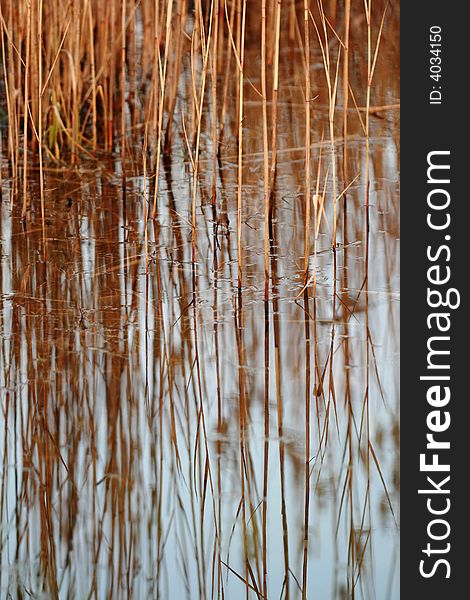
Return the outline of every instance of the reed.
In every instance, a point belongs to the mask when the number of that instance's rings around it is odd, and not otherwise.
[[[240,27],[242,32],[237,35],[240,39],[238,44],[239,64],[238,95],[238,168],[237,191],[237,229],[238,251],[238,288],[241,292],[243,273],[243,256],[242,233],[242,212],[243,208],[242,204],[243,184],[243,136],[244,104],[244,63],[245,41],[246,14],[247,0],[242,0],[243,4]]]
[[[392,84],[380,58],[382,44],[393,53],[398,14],[387,0],[343,0],[69,0],[0,0],[0,185],[12,209],[0,211],[0,233],[2,241],[0,387],[6,394],[0,455],[3,474],[0,490],[0,586],[12,596],[83,597],[310,598],[315,590],[319,552],[331,543],[333,596],[366,599],[375,593],[373,530],[383,522],[392,525],[397,494],[395,446],[398,431],[394,382],[381,380],[397,350],[397,339],[383,334],[382,317],[395,318],[396,241],[399,221],[390,184],[390,154],[373,137],[396,121],[397,100],[383,92]],[[372,225],[379,221],[390,235],[376,236]],[[383,195],[373,196],[374,178]]]
[[[25,67],[24,90],[23,121],[23,192],[22,217],[24,221],[26,219],[27,205],[28,171],[28,147],[27,149],[28,139],[29,111],[29,90],[30,68],[31,29],[31,0],[27,0],[26,33],[26,48]]]
[[[216,147],[219,155],[227,120],[236,118],[240,126],[241,74],[241,58],[247,45],[260,47],[263,34],[266,49],[265,74],[272,81],[270,98],[265,95],[271,113],[269,121],[270,151],[270,191],[274,187],[277,159],[277,134],[279,127],[279,68],[284,43],[292,44],[298,31],[297,4],[292,0],[284,12],[282,0],[267,6],[267,28],[264,34],[252,22],[256,13],[254,5],[248,14],[242,1],[196,2],[194,9],[188,12],[187,0],[155,0],[141,5],[127,0],[111,0],[103,10],[95,0],[73,0],[64,11],[56,0],[42,9],[38,0],[20,0],[16,11],[11,0],[1,0],[4,101],[9,123],[7,148],[12,171],[17,176],[18,141],[22,135],[23,190],[28,173],[28,151],[40,147],[47,163],[77,164],[79,155],[87,159],[101,152],[120,151],[124,173],[126,169],[126,148],[132,153],[136,147],[140,148],[147,103],[153,103],[153,132],[152,141],[155,175],[153,217],[156,211],[161,149],[170,152],[176,127],[181,134],[181,119],[175,113],[177,104],[193,108],[189,138],[191,148],[196,146],[198,123],[210,100],[212,108],[212,148]],[[330,20],[339,16],[334,2],[330,8],[330,18],[326,16],[324,5],[320,0],[317,7],[309,0],[306,4],[310,19],[317,20],[313,13],[317,11],[322,38],[318,44],[324,56],[326,76],[329,80],[330,111],[334,109],[339,74],[330,58],[328,29],[333,29]],[[349,51],[350,23],[360,12],[347,1],[344,8],[344,30],[340,46],[343,50],[343,136],[347,137]],[[182,66],[189,60],[203,68],[193,71],[194,82],[184,86]],[[228,100],[232,84],[237,88],[237,108]],[[213,178],[211,195],[215,194],[216,158],[213,152]],[[211,73],[211,86],[203,85],[208,67]],[[136,42],[136,30],[142,37],[141,45]],[[233,59],[238,64],[237,76],[232,67]],[[204,55],[210,46],[210,57]],[[118,125],[115,114],[121,115]],[[345,148],[343,165],[347,160]],[[195,86],[199,91],[195,100]]]
[[[270,369],[270,349],[269,286],[269,237],[270,215],[269,173],[267,102],[266,61],[266,0],[262,0],[261,13],[261,81],[262,103],[263,151],[263,171],[264,235],[264,291],[265,319],[265,348],[264,363],[265,369],[264,392],[264,435],[265,441],[263,459],[264,468],[263,485],[262,546],[263,575],[262,582],[262,591],[264,599],[268,597],[267,579],[268,575],[267,548],[268,489],[269,459],[270,415],[269,405],[270,389],[269,383]]]
[[[278,106],[279,84],[279,67],[280,45],[281,21],[281,16],[282,0],[277,0],[275,7],[275,28],[274,55],[273,76],[272,99],[271,140],[271,170],[270,189],[273,190],[274,186],[277,162],[277,140],[278,118]]]
[[[304,485],[305,489],[304,508],[304,535],[302,577],[302,600],[306,600],[307,596],[308,559],[310,511],[310,396],[311,392],[310,385],[310,371],[311,367],[310,360],[310,329],[309,306],[309,292],[306,286],[304,290],[305,328],[305,371],[306,375],[305,382],[305,464]],[[310,74],[310,36],[309,32],[310,14],[308,0],[304,0],[304,41],[305,63],[305,175],[306,182],[305,187],[305,238],[304,261],[304,284],[308,278],[310,255],[311,195],[310,168],[310,109],[311,97]]]

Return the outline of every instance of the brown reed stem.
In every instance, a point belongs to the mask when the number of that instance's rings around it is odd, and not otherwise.
[[[41,215],[43,254],[43,258],[46,262],[46,244],[45,221],[45,205],[44,184],[43,161],[43,137],[42,98],[42,67],[43,25],[43,0],[38,0],[38,47],[37,51],[38,67],[38,127],[39,149],[39,170],[40,192]]]
[[[242,196],[243,174],[243,105],[244,97],[243,93],[244,89],[244,67],[245,35],[246,13],[247,0],[243,0],[243,5],[241,21],[241,37],[239,51],[240,60],[238,85],[239,89],[238,103],[239,107],[238,132],[238,170],[237,193],[237,234],[238,256],[238,288],[241,292],[243,277],[243,259],[242,236]]]
[[[273,78],[272,103],[272,120],[271,143],[271,162],[270,185],[271,194],[274,187],[277,164],[277,140],[278,118],[278,105],[279,83],[279,65],[280,43],[281,21],[281,14],[282,0],[277,0],[275,8],[275,36],[274,55]]]
[[[305,235],[304,258],[304,286],[307,282],[309,269],[310,243],[311,200],[311,175],[310,171],[311,151],[310,129],[311,127],[310,118],[311,85],[310,80],[310,47],[309,24],[309,11],[308,0],[304,0],[304,42],[305,64],[305,195],[304,199],[305,205]]]
[[[26,43],[26,58],[25,65],[24,88],[24,102],[23,125],[23,200],[22,217],[24,221],[26,219],[27,205],[27,192],[28,170],[28,152],[27,148],[28,136],[29,106],[29,87],[30,57],[31,35],[31,0],[27,0],[27,20]]]
[[[212,178],[211,201],[212,205],[216,203],[217,161],[218,146],[217,139],[217,76],[218,54],[219,20],[219,0],[212,0],[211,12],[213,13],[213,18],[214,22],[213,29],[212,54],[211,72],[212,92],[212,108],[213,118],[212,123],[213,169]]]
[[[308,551],[309,537],[310,489],[310,318],[308,312],[308,288],[304,289],[305,317],[305,363],[306,367],[305,376],[305,478],[304,484],[305,488],[304,519],[303,550],[302,583],[302,600],[307,600]],[[304,0],[304,41],[305,63],[305,124],[306,128],[305,157],[305,174],[306,178],[305,189],[305,239],[304,262],[304,284],[308,280],[310,245],[310,218],[311,204],[310,173],[310,102],[311,98],[310,79],[310,48],[309,25],[309,11],[308,0]]]

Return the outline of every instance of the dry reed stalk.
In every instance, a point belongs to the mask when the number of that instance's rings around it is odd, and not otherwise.
[[[343,89],[342,93],[343,105],[343,186],[345,189],[348,185],[347,171],[348,149],[348,118],[349,96],[349,54],[350,32],[351,10],[351,0],[345,0],[345,12],[344,16],[345,26],[344,37],[343,41],[344,45],[343,68]],[[346,211],[346,194],[344,200]]]
[[[131,7],[131,15],[129,25],[129,48],[128,52],[129,74],[129,103],[131,115],[131,130],[134,135],[137,124],[136,104],[137,102],[137,50],[136,27],[136,15],[141,0],[132,0]]]
[[[155,179],[152,218],[155,218],[157,209],[157,201],[159,185],[160,164],[160,160],[162,145],[162,135],[164,110],[168,59],[171,40],[171,23],[173,12],[173,0],[168,0],[166,11],[165,38],[165,43],[163,65],[161,63],[161,58],[159,42],[159,30],[156,23],[155,40],[155,49],[156,53],[154,59],[155,60],[154,67],[158,67],[158,71],[154,70],[154,83],[155,87],[154,98],[154,102],[159,96],[158,114],[158,128],[155,141],[156,148],[155,167]],[[155,0],[155,6],[156,14],[158,14],[158,0]],[[157,88],[159,82],[160,94],[158,97]],[[156,74],[158,72],[158,79]]]
[[[38,17],[37,13],[38,5],[38,0],[32,0],[31,5],[31,24],[30,61],[30,65],[34,65],[35,69],[30,67],[30,91],[29,110],[32,130],[37,132],[37,121],[38,111],[37,106],[38,96],[37,92],[38,86],[38,75],[37,71],[38,59],[37,55],[38,43],[38,33],[37,29]],[[33,152],[33,157],[36,158],[37,154],[37,136],[32,135],[30,141],[30,145]]]
[[[97,96],[96,75],[95,52],[92,5],[91,0],[88,0],[88,11],[89,19],[88,17],[89,31],[89,54],[90,58],[91,80],[92,91],[91,92],[92,118],[92,153],[96,152],[97,144]]]
[[[121,105],[120,109],[121,115],[121,157],[122,167],[123,189],[125,195],[126,179],[126,167],[125,163],[126,159],[126,68],[127,34],[126,19],[127,0],[121,0],[121,64],[120,83]]]
[[[72,97],[71,129],[72,137],[72,165],[78,162],[80,118],[80,105],[79,96],[81,88],[81,72],[80,67],[81,55],[81,5],[80,0],[74,0],[73,5],[72,38],[72,54],[71,58],[72,62],[71,75]]]
[[[311,96],[310,67],[310,47],[309,24],[309,9],[308,0],[304,0],[304,49],[305,57],[304,61],[305,65],[305,194],[304,198],[305,208],[305,234],[304,257],[304,286],[308,279],[310,251],[311,198],[311,168],[310,163],[311,143],[310,132],[311,126],[310,122],[311,118],[311,108],[310,110]]]
[[[8,48],[11,59],[11,81],[10,90],[14,100],[16,88],[20,90],[17,99],[12,103],[15,108],[15,122],[14,120],[16,134],[15,137],[15,167],[16,167],[13,187],[14,191],[18,191],[19,185],[19,179],[20,175],[19,171],[20,157],[20,130],[21,112],[20,110],[22,97],[23,97],[20,81],[21,81],[21,60],[16,60],[16,64],[15,66],[14,52],[13,48],[17,49],[11,41]],[[9,31],[13,33],[13,0],[9,0]],[[13,195],[12,193],[11,205],[13,206]],[[11,40],[10,36],[9,41]]]
[[[275,8],[275,22],[274,29],[275,33],[274,54],[273,79],[272,100],[272,112],[271,135],[271,162],[270,185],[271,194],[274,188],[277,164],[277,139],[278,117],[278,104],[279,82],[279,65],[280,43],[281,21],[281,16],[282,0],[277,0]]]
[[[241,33],[239,51],[239,56],[240,60],[239,64],[238,91],[238,166],[237,193],[237,236],[238,258],[238,290],[241,291],[243,278],[243,259],[242,236],[242,196],[243,174],[243,129],[244,73],[245,34],[247,0],[243,0],[243,7],[241,19]]]
[[[219,146],[218,151],[220,155],[220,147],[223,141],[226,118],[228,95],[230,80],[232,53],[231,49],[232,47],[232,34],[235,16],[235,0],[232,0],[231,7],[230,16],[228,15],[227,8],[227,0],[223,0],[224,4],[225,19],[229,33],[227,37],[226,50],[225,54],[227,55],[226,66],[223,90],[223,97],[220,118],[219,141]]]
[[[43,31],[43,0],[38,0],[38,34],[37,39],[38,47],[37,51],[38,69],[38,121],[39,155],[39,169],[40,191],[41,216],[42,230],[43,254],[44,261],[46,261],[46,244],[45,221],[45,205],[44,184],[43,161],[43,138],[42,93],[42,70],[43,66],[42,61]]]
[[[342,44],[334,30],[332,31],[340,43],[339,45],[335,71],[332,73],[330,54],[330,43],[328,35],[328,28],[331,26],[324,12],[321,0],[317,0],[323,32],[323,40],[314,19],[312,18],[316,31],[322,53],[323,63],[327,86],[329,103],[328,114],[331,154],[332,185],[333,197],[333,234],[332,247],[336,248],[337,230],[337,173],[335,144],[334,123],[339,72],[340,57]]]
[[[109,46],[108,53],[108,72],[109,76],[108,93],[108,149],[112,151],[114,142],[114,106],[116,70],[115,59],[115,51],[114,47],[116,36],[116,2],[110,2],[110,35],[108,39]]]
[[[296,0],[290,0],[289,9],[289,21],[288,32],[289,43],[291,46],[291,48],[294,48],[296,31],[296,24],[297,20],[296,9]]]
[[[159,8],[159,0],[154,0],[153,29],[154,34],[153,43],[153,62],[152,69],[153,97],[153,132],[154,154],[154,169],[156,169],[157,163],[156,154],[157,156],[157,147],[159,119],[159,108],[161,101],[159,98],[159,91],[160,71],[159,67],[161,62],[160,49],[160,31]]]
[[[13,72],[12,70],[13,52],[11,36],[7,34],[7,26],[4,19],[2,6],[0,4],[1,35],[2,53],[2,62],[5,85],[5,95],[7,107],[7,113],[8,121],[10,125],[8,129],[8,157],[11,162],[11,177],[13,181],[13,186],[12,194],[13,196],[17,174],[15,146],[16,146],[16,133],[17,129],[16,120],[15,102],[12,93]],[[8,67],[6,59],[5,37],[7,37],[8,43]],[[9,14],[10,32],[12,15],[10,10]]]
[[[148,128],[150,119],[147,117],[145,124],[144,138],[142,152],[143,174],[144,195],[143,196],[143,207],[144,235],[145,257],[145,268],[146,274],[148,274],[149,268],[149,257],[148,234],[148,204],[147,181],[147,168],[148,146]]]
[[[202,68],[200,79],[200,84],[199,97],[197,92],[195,83],[196,79],[194,61],[192,64],[192,70],[194,101],[194,105],[196,109],[195,151],[192,159],[193,173],[193,180],[191,218],[192,232],[192,264],[195,265],[196,257],[196,249],[197,227],[196,205],[198,184],[200,144],[204,100],[205,96],[205,90],[210,52],[211,34],[213,22],[212,18],[213,14],[214,0],[211,1],[211,11],[209,23],[208,40],[206,45],[204,26],[202,15],[202,8],[199,0],[196,5],[199,18],[201,36]]]
[[[212,113],[213,111],[212,132],[213,170],[212,177],[211,202],[214,206],[216,202],[217,159],[217,152],[218,148],[217,137],[217,82],[218,68],[217,70],[219,49],[218,45],[219,31],[219,0],[213,0],[213,8],[211,5],[211,10],[213,14],[214,23],[213,27],[212,58],[211,65]]]
[[[26,220],[27,204],[28,163],[28,143],[29,101],[29,88],[30,58],[31,34],[31,0],[27,0],[27,18],[26,41],[26,58],[25,65],[24,88],[23,131],[23,194],[22,215],[22,219]]]
[[[176,41],[176,46],[170,92],[169,94],[167,112],[167,124],[165,142],[165,151],[168,155],[171,152],[174,114],[176,106],[178,87],[182,65],[182,62],[185,27],[187,18],[187,0],[179,0],[176,14],[178,25],[178,29]]]
[[[263,146],[264,185],[264,268],[265,280],[264,295],[266,302],[269,298],[269,229],[270,207],[269,180],[269,158],[268,135],[267,110],[267,94],[266,71],[266,0],[262,0],[261,29],[261,77],[262,99]]]
[[[235,17],[236,15],[235,26],[235,44],[234,49],[238,64],[238,68],[241,68],[240,62],[241,44],[241,38],[242,34],[241,30],[242,26],[242,6],[243,0],[232,0],[236,6],[236,10]],[[236,89],[236,104],[235,115],[238,120],[240,109],[239,103],[240,101],[240,92],[239,88],[240,84],[240,79],[238,75],[235,79]]]

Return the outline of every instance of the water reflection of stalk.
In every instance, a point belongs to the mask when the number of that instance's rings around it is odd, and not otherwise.
[[[236,337],[239,375],[238,380],[239,415],[239,440],[240,462],[241,497],[240,503],[242,523],[243,547],[245,574],[245,582],[246,598],[249,597],[250,588],[260,597],[257,579],[250,563],[249,553],[251,549],[254,555],[255,566],[259,577],[260,570],[259,565],[258,530],[256,522],[256,509],[259,507],[253,504],[253,487],[255,483],[253,464],[247,432],[250,419],[250,406],[248,401],[246,348],[244,337],[244,312],[242,298],[242,293],[239,289],[236,296],[235,317]],[[251,524],[251,537],[249,537],[248,524]],[[248,545],[252,541],[252,548]]]
[[[268,571],[267,564],[267,515],[268,493],[269,455],[270,416],[269,405],[269,395],[270,339],[269,301],[265,299],[264,304],[264,405],[264,445],[263,468],[263,502],[262,525],[262,537],[263,587],[263,597],[267,599],[267,575]]]
[[[222,546],[221,544],[223,531],[222,526],[222,496],[221,473],[221,457],[222,445],[221,440],[223,432],[222,400],[220,362],[219,337],[219,333],[218,292],[218,272],[219,268],[218,259],[218,243],[217,234],[218,224],[216,203],[212,202],[213,231],[213,270],[214,274],[213,287],[213,328],[215,355],[216,383],[217,407],[217,430],[216,453],[217,458],[216,462],[217,478],[217,504],[216,519],[217,523],[216,542],[215,553],[216,551],[217,577],[217,597],[223,600],[224,596],[224,592],[222,572]]]
[[[157,535],[156,580],[155,584],[157,597],[161,595],[161,584],[164,536],[162,515],[164,482],[163,465],[164,441],[163,419],[165,398],[164,381],[165,362],[160,346],[160,338],[163,345],[163,354],[165,355],[166,334],[162,300],[163,296],[163,289],[160,266],[162,262],[158,259],[159,245],[158,221],[153,221],[156,250],[155,273],[149,281],[149,273],[145,274],[144,280],[145,290],[145,362],[146,383],[148,387],[148,362],[151,356],[153,360],[153,380],[150,388],[152,395],[148,403],[149,430],[153,433],[151,437],[151,446],[159,445],[153,448],[152,453],[157,489],[153,504],[157,529]],[[153,304],[153,324],[149,327],[149,302]],[[172,405],[172,383],[170,379],[168,388],[170,405]],[[153,337],[153,349],[149,352],[149,336]],[[149,297],[150,282],[152,289],[152,298]],[[154,420],[158,414],[158,420],[155,427]]]
[[[214,493],[208,441],[203,395],[198,335],[197,287],[198,283],[196,271],[196,265],[192,261],[192,303],[193,325],[194,363],[196,370],[196,392],[195,396],[197,399],[197,420],[195,450],[198,449],[198,463],[200,480],[199,485],[201,496],[201,503],[199,520],[200,534],[201,572],[202,590],[203,598],[207,597],[206,590],[205,544],[204,527],[204,519],[207,488],[208,483],[212,497],[214,517],[215,519],[216,512],[214,502]],[[204,470],[202,467],[202,450],[204,450]],[[202,440],[200,440],[201,432],[202,428]],[[217,530],[217,522],[215,524]]]
[[[55,550],[54,533],[52,518],[53,490],[54,474],[52,455],[54,454],[53,427],[49,427],[48,418],[50,414],[54,414],[54,407],[49,408],[49,385],[47,381],[37,381],[37,371],[32,370],[32,387],[37,389],[34,408],[37,431],[36,443],[38,462],[39,489],[41,528],[41,561],[45,577],[48,582],[49,592],[54,599],[58,599],[58,593]],[[46,350],[49,340],[49,322],[44,313],[42,317],[43,327],[38,331],[36,340],[38,356],[43,358],[46,372],[51,372],[50,355]],[[47,264],[43,263],[36,271],[39,295],[41,302],[40,312],[43,313],[47,306],[48,287],[47,272]],[[35,295],[32,289],[31,296]]]
[[[371,550],[370,536],[368,535],[362,548],[362,538],[366,522],[366,515],[371,523],[370,480],[370,456],[371,452],[370,431],[369,395],[370,387],[370,341],[369,318],[369,260],[370,238],[370,115],[371,87],[374,67],[372,49],[371,29],[372,9],[372,0],[366,0],[365,8],[367,27],[367,75],[366,98],[365,133],[366,151],[365,162],[365,230],[364,234],[365,240],[365,269],[364,278],[365,314],[365,388],[361,421],[359,445],[362,440],[363,428],[365,419],[366,450],[365,454],[366,472],[366,489],[359,533],[355,544],[361,554],[358,556],[357,575],[354,571],[354,577],[358,579],[360,574],[363,560],[367,547],[367,542]],[[355,581],[353,581],[352,598],[354,600]],[[380,42],[381,28],[378,35],[377,48]]]
[[[289,600],[290,596],[290,575],[289,552],[289,542],[286,501],[285,454],[285,445],[283,419],[282,381],[281,358],[280,318],[279,305],[278,276],[277,254],[277,222],[275,217],[276,209],[275,195],[272,195],[274,199],[270,207],[269,231],[270,245],[271,278],[272,282],[271,293],[273,309],[273,320],[274,342],[277,417],[278,423],[280,481],[281,493],[281,512],[283,539],[284,573],[285,599]]]
[[[181,223],[176,208],[171,171],[171,159],[166,153],[163,157],[163,168],[165,176],[167,195],[171,218],[171,241],[168,245],[171,247],[168,280],[168,285],[175,287],[173,279],[173,251],[176,256],[176,261],[180,266],[184,261],[184,248],[183,237],[181,233]],[[166,340],[167,336],[163,336],[168,383],[168,393],[170,410],[171,430],[171,438],[177,467],[181,469],[181,463],[176,430],[176,414],[173,390],[175,384],[174,375],[175,361],[172,360],[174,327],[168,327],[168,344]],[[184,272],[180,269],[176,269],[179,276],[180,293],[183,299],[187,298],[184,292],[185,286]],[[160,313],[161,322],[164,330],[165,317],[163,309],[163,287],[159,295]],[[169,315],[170,323],[175,323],[178,317],[174,313],[175,302],[169,302]],[[155,232],[154,236],[157,252],[159,248],[157,231],[159,230],[158,224],[155,220]],[[159,260],[158,256],[155,262],[159,275],[161,264],[165,264],[164,257]]]
[[[2,472],[3,474],[0,486],[0,514],[3,520],[6,486],[7,478],[7,464],[8,434],[9,430],[8,426],[10,415],[10,407],[11,395],[10,391],[11,383],[11,368],[5,368],[3,374],[5,390],[3,403],[4,417],[3,452]],[[3,549],[3,527],[0,527],[0,588],[2,590],[3,556],[1,549]],[[6,311],[0,309],[0,330],[4,332],[8,330],[7,328],[5,314]],[[6,346],[6,336],[2,335],[0,343],[2,348],[1,353],[3,357],[8,357]],[[0,296],[3,297],[5,292],[3,288],[3,278],[0,278]],[[2,231],[2,215],[0,210],[0,231]],[[8,364],[12,364],[10,359]],[[17,431],[15,425],[14,431]],[[17,415],[15,410],[14,415]]]
[[[305,342],[305,479],[304,484],[305,488],[304,505],[304,521],[303,544],[302,592],[302,599],[307,599],[308,549],[309,539],[310,492],[310,384],[311,378],[310,355],[311,351],[310,346],[310,326],[309,303],[309,288],[306,287],[303,294],[304,300],[304,320]]]
[[[349,529],[348,550],[349,564],[348,569],[350,573],[349,578],[349,584],[352,596],[354,596],[355,587],[354,574],[355,556],[354,527],[354,505],[353,494],[354,472],[354,459],[353,436],[354,419],[352,401],[350,370],[351,358],[349,328],[349,320],[353,314],[348,308],[351,304],[349,297],[349,248],[348,225],[348,209],[345,195],[344,199],[343,220],[343,257],[341,305],[343,318],[343,350],[345,370],[345,394],[344,403],[347,413],[347,430],[345,443],[347,447],[348,459],[348,466],[337,519],[336,531],[338,531],[343,499],[346,489],[349,506]],[[338,548],[336,543],[335,548],[336,559],[338,563]],[[338,593],[338,580],[335,578],[335,589]],[[347,156],[346,151],[343,156],[343,161]],[[343,171],[347,173],[347,164]]]
[[[193,372],[196,360],[193,356],[199,357],[197,350],[197,331],[193,339],[189,323],[193,322],[193,329],[197,323],[197,315],[193,310],[191,318],[186,314],[192,305],[194,309],[197,289],[195,263],[191,262],[191,282],[187,281],[184,270],[180,268],[175,269],[171,268],[171,273],[176,272],[179,279],[179,290],[175,290],[179,298],[180,314],[172,323],[180,322],[181,348],[181,374],[184,385],[185,442],[186,446],[188,466],[187,476],[189,491],[194,557],[198,584],[199,596],[203,597],[206,582],[203,563],[205,559],[201,549],[201,541],[203,547],[203,533],[198,526],[196,500],[198,496],[196,476],[197,471],[196,457],[199,465],[199,474],[201,474],[201,445],[199,441],[200,420],[201,416],[200,409],[201,396],[198,392],[199,381],[198,376],[194,377]],[[171,157],[164,155],[163,161],[172,226],[171,233],[174,238],[172,242],[172,250],[175,256],[177,265],[183,265],[185,261],[185,243],[182,233],[182,223],[176,208],[171,171]],[[174,327],[170,327],[170,354],[168,360],[168,386],[171,390],[175,384],[174,373],[175,364],[173,346],[173,337]],[[195,407],[197,417],[195,429],[195,440],[193,441],[193,432],[189,388],[189,381],[193,388]],[[179,453],[175,426],[175,437],[174,446],[178,465],[179,463]],[[195,252],[195,239],[192,235],[191,254]],[[203,520],[203,513],[199,514],[199,526]],[[190,365],[190,370],[187,374],[187,365]],[[190,564],[184,564],[186,570]],[[174,415],[171,420],[175,422]]]
[[[243,341],[243,319],[242,296],[240,288],[237,295],[237,303],[235,309],[235,318],[236,338],[238,358],[238,389],[239,411],[239,440],[240,462],[240,483],[241,497],[240,502],[242,523],[243,545],[244,560],[245,592],[247,600],[249,596],[249,572],[248,543],[246,513],[246,496],[245,483],[246,461],[245,457],[247,413],[245,382],[246,367],[245,360],[245,351]]]

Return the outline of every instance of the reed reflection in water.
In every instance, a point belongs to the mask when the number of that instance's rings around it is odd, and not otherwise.
[[[239,289],[236,123],[227,125],[226,140],[217,164],[217,203],[211,203],[212,163],[209,140],[201,155],[196,187],[183,129],[173,137],[173,153],[163,158],[159,179],[158,214],[145,225],[155,188],[137,150],[128,152],[124,195],[121,156],[95,163],[87,159],[74,169],[45,169],[45,249],[36,169],[32,167],[28,190],[33,206],[25,223],[16,205],[10,203],[14,182],[4,178],[0,230],[1,245],[0,384],[2,395],[0,454],[2,461],[0,552],[2,598],[338,598],[398,599],[398,159],[397,87],[386,51],[377,66],[374,103],[389,109],[372,114],[367,141],[358,111],[351,110],[346,154],[342,138],[332,146],[326,134],[328,111],[322,87],[311,130],[311,160],[319,181],[312,180],[313,206],[308,281],[304,281],[305,237],[304,105],[296,71],[285,52],[281,64],[285,104],[280,104],[278,160],[269,221],[269,295],[265,297],[265,268],[261,102],[247,85],[244,116],[243,227],[243,287]],[[341,198],[335,248],[331,244],[335,202],[321,202],[334,194],[331,151],[339,179],[347,172],[348,190]],[[191,198],[197,189],[194,231]],[[260,88],[254,65],[250,80]]]

